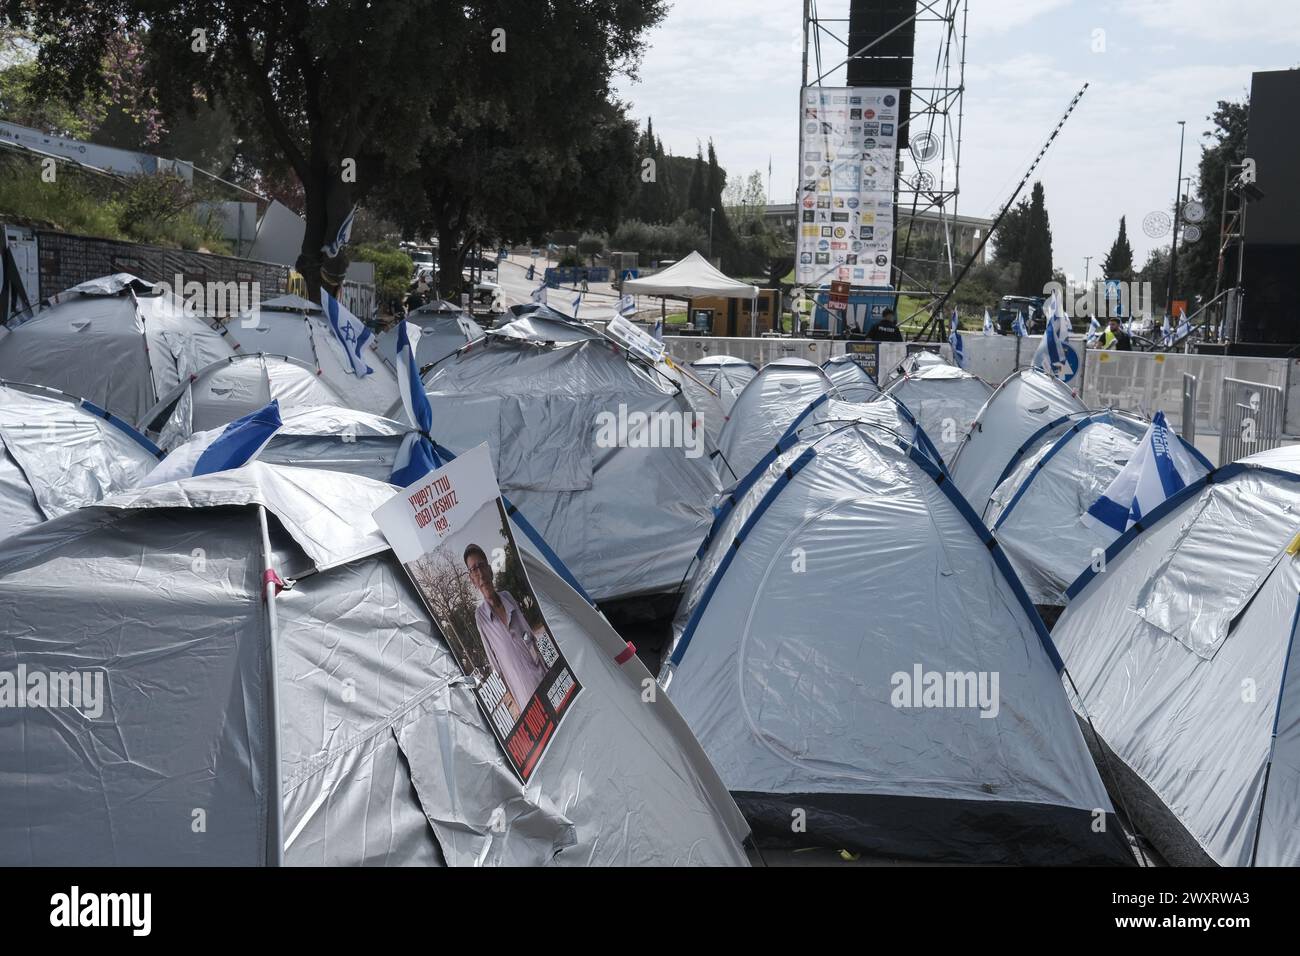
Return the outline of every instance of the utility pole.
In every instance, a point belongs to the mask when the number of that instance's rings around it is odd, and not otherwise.
[[[1093,256],[1085,256],[1085,283],[1084,281],[1085,289],[1088,285],[1088,279],[1089,275],[1090,261]]]
[[[1182,205],[1181,198],[1183,151],[1185,132],[1185,120],[1180,120],[1180,145],[1178,169],[1178,176],[1176,182],[1174,218],[1166,301],[1165,314],[1170,316],[1172,308],[1178,249],[1178,237]]]
[[[711,263],[713,258],[712,253],[713,225],[714,207],[710,207],[709,226],[709,233],[708,256]]]

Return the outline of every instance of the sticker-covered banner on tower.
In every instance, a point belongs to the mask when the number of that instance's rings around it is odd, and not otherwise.
[[[800,178],[799,183],[796,283],[806,286],[824,286],[835,280],[856,285],[884,286],[891,282],[891,256],[895,199],[895,167],[900,117],[898,88],[805,87],[801,94]]]

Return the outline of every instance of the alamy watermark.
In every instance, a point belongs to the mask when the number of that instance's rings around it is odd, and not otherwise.
[[[915,663],[911,671],[897,671],[891,675],[891,705],[900,709],[925,708],[972,708],[980,710],[980,718],[995,718],[999,712],[999,673],[995,671],[942,672],[925,670],[922,664]]]
[[[0,671],[0,708],[41,708],[78,710],[91,720],[102,716],[104,708],[104,674],[103,670],[83,671],[49,671],[28,668],[26,664],[19,664],[15,671]]]
[[[1087,283],[1076,282],[1068,276],[1066,283],[1048,282],[1042,290],[1045,300],[1056,294],[1065,315],[1071,318],[1087,318],[1094,315],[1101,320],[1108,319],[1149,318],[1152,314],[1152,287],[1150,282],[1127,282],[1100,279]]]
[[[676,410],[646,411],[629,411],[626,403],[620,403],[616,412],[606,410],[596,414],[595,423],[597,428],[596,445],[602,448],[680,448],[685,450],[686,457],[692,459],[699,458],[704,452],[704,437],[700,422],[694,412]]]
[[[186,315],[226,318],[238,316],[242,327],[255,328],[260,323],[261,282],[236,280],[224,281],[210,281],[186,280],[180,273],[173,275],[174,282],[158,282],[155,287],[162,295],[179,300]]]

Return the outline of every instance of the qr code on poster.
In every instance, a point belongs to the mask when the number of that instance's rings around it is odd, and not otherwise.
[[[536,635],[536,639],[537,645],[545,666],[549,669],[559,657],[558,651],[550,636],[549,631],[544,629]]]

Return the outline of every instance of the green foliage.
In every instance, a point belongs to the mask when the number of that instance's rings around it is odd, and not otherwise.
[[[1241,102],[1219,101],[1214,113],[1210,117],[1215,127],[1205,134],[1208,141],[1204,146],[1198,168],[1198,195],[1206,210],[1206,218],[1202,225],[1202,237],[1195,242],[1179,246],[1179,272],[1186,277],[1175,290],[1187,295],[1201,294],[1207,302],[1215,293],[1218,264],[1218,223],[1223,204],[1224,169],[1228,165],[1241,162],[1245,155],[1249,107],[1248,99]],[[1163,297],[1167,280],[1167,272],[1163,281],[1152,283]],[[1223,288],[1235,283],[1235,271],[1224,277]],[[1229,253],[1228,263],[1234,262],[1235,253]]]
[[[1024,247],[1025,232],[1029,216],[1030,202],[1029,198],[1023,198],[1008,210],[995,231],[992,239],[993,245],[992,259],[1000,263],[1019,264]]]
[[[394,243],[388,242],[355,245],[352,250],[352,255],[355,260],[373,263],[375,267],[375,276],[377,293],[381,302],[387,302],[405,295],[414,271],[414,263],[410,256]]]
[[[1125,217],[1121,216],[1118,235],[1103,261],[1102,266],[1103,275],[1108,279],[1118,279],[1126,282],[1131,280],[1133,276],[1133,251],[1126,234],[1126,222]]]
[[[57,166],[55,182],[43,182],[40,163],[34,158],[0,153],[0,217],[35,221],[69,232],[101,238],[125,240],[193,250],[202,248],[222,254],[231,251],[220,235],[195,209],[196,195],[192,186],[173,176],[144,176],[124,178],[94,176],[65,163]]]
[[[1024,237],[1019,262],[1020,268],[1017,285],[1020,294],[1033,296],[1042,295],[1044,287],[1053,279],[1052,254],[1052,238],[1049,220],[1045,205],[1045,194],[1041,182],[1035,182],[1032,193],[1025,226]]]
[[[697,224],[684,216],[669,224],[652,224],[634,220],[625,220],[612,235],[610,241],[611,248],[620,251],[637,251],[643,264],[662,259],[681,259],[693,251],[703,251],[707,245],[707,232]]]

